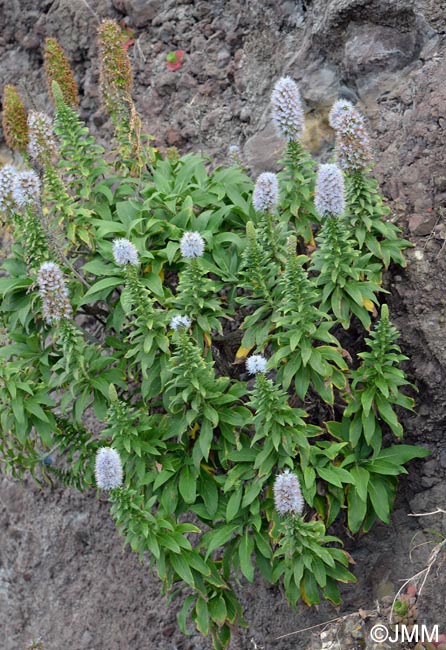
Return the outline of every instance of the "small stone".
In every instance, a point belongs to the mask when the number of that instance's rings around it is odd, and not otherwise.
[[[429,476],[429,477],[438,475],[438,462],[436,459],[432,459],[425,462],[422,469],[424,475]]]
[[[429,477],[423,476],[421,479],[421,486],[425,488],[430,488],[432,487],[441,480],[440,478],[436,477]]]
[[[446,191],[446,177],[444,176],[435,176],[434,179],[433,178],[436,189],[440,191]]]
[[[166,134],[166,139],[169,146],[178,146],[183,143],[183,139],[181,133],[177,130],[173,128],[168,128]]]
[[[156,90],[160,96],[164,96],[170,94],[176,90],[176,78],[172,72],[165,72],[157,75],[154,80],[153,84]]]
[[[251,110],[248,106],[244,106],[240,112],[240,120],[243,122],[250,122],[251,118]]]
[[[197,85],[197,81],[191,74],[187,73],[183,73],[178,77],[177,86],[178,90],[185,89],[192,89],[196,87]]]
[[[434,226],[435,226],[436,218],[434,214],[424,215],[419,214],[415,214],[410,217],[408,223],[410,231],[414,234],[421,236],[425,236],[430,234]]]
[[[230,31],[228,32],[227,32],[225,40],[228,45],[233,46],[237,44],[240,38],[238,33],[235,31]]]
[[[246,143],[244,150],[245,157],[249,167],[257,174],[266,171],[276,171],[278,167],[278,161],[282,154],[286,144],[284,140],[278,136],[275,128],[271,122],[267,127],[250,138]]]
[[[159,15],[161,4],[160,0],[113,0],[112,3],[117,10],[129,16],[132,26],[139,27],[145,26]]]

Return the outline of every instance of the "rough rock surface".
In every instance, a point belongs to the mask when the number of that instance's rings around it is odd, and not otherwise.
[[[347,548],[356,562],[357,585],[345,587],[341,615],[373,608],[376,598],[387,603],[404,579],[424,568],[431,547],[423,547],[408,561],[413,534],[430,527],[446,534],[446,519],[440,515],[414,519],[407,514],[445,509],[446,448],[443,436],[446,417],[446,347],[444,329],[446,314],[446,182],[444,136],[446,125],[446,4],[445,0],[229,0],[149,0],[75,0],[26,0],[4,4],[0,19],[0,85],[17,82],[30,108],[50,110],[42,73],[42,46],[45,35],[57,37],[72,60],[81,91],[81,111],[94,130],[103,129],[107,119],[99,104],[95,32],[100,17],[115,17],[134,30],[136,40],[130,51],[135,72],[135,100],[145,122],[160,147],[177,146],[183,151],[201,148],[223,160],[229,143],[242,144],[253,173],[275,167],[283,144],[271,127],[268,98],[276,78],[288,73],[300,83],[307,112],[306,145],[324,161],[332,155],[333,135],[327,125],[327,107],[341,95],[359,103],[374,139],[377,163],[375,172],[397,220],[415,246],[408,254],[408,268],[388,272],[392,319],[402,332],[401,345],[410,359],[406,370],[418,389],[417,411],[405,421],[408,442],[428,445],[432,450],[431,458],[412,464],[410,473],[402,482],[391,526],[377,525],[368,536],[349,541]],[[18,650],[34,637],[43,636],[46,650],[71,647],[77,650],[144,650],[150,647],[187,649],[210,648],[209,642],[197,636],[185,637],[177,631],[175,603],[168,606],[157,579],[122,545],[108,514],[109,506],[93,494],[83,495],[60,489],[38,492],[32,484],[20,485],[4,479],[0,489],[0,625],[3,650]],[[254,585],[241,584],[240,591],[249,627],[234,637],[232,649],[329,648],[363,648],[373,648],[367,632],[357,632],[360,616],[320,634],[322,629],[275,640],[280,636],[333,619],[339,614],[325,603],[317,610],[289,610],[280,591],[257,580]],[[444,622],[444,571],[431,571],[419,608],[424,618],[433,624]],[[176,48],[185,50],[184,64],[176,73],[166,70],[165,55]]]

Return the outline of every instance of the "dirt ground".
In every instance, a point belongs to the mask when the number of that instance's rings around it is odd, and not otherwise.
[[[81,91],[81,111],[94,130],[107,134],[106,116],[99,105],[95,34],[98,17],[116,17],[134,31],[135,43],[130,49],[136,76],[135,98],[139,111],[160,148],[175,145],[182,151],[201,149],[223,161],[228,144],[240,144],[254,173],[274,169],[282,144],[270,126],[269,97],[274,80],[287,73],[300,82],[308,118],[306,145],[322,160],[328,159],[334,143],[326,122],[328,106],[339,96],[355,99],[367,117],[377,160],[375,172],[395,218],[413,244],[405,271],[390,269],[386,277],[392,320],[401,332],[400,346],[410,359],[406,368],[410,379],[418,388],[416,412],[405,419],[406,442],[430,447],[432,454],[428,459],[411,463],[409,476],[402,478],[391,526],[376,525],[367,536],[347,540],[346,547],[354,559],[358,584],[343,588],[343,605],[339,612],[326,604],[310,610],[301,605],[296,611],[289,610],[280,589],[268,587],[259,576],[254,585],[240,584],[239,589],[249,627],[234,635],[232,650],[321,648],[320,629],[276,640],[280,636],[390,599],[405,579],[425,566],[431,547],[423,545],[408,558],[415,533],[419,543],[428,539],[425,529],[435,529],[446,535],[446,515],[413,518],[408,515],[446,509],[446,380],[446,294],[446,174],[444,141],[446,128],[446,2],[435,0],[246,0],[182,0],[100,0],[89,5],[85,0],[25,0],[5,4],[0,18],[0,90],[4,83],[17,83],[31,108],[50,110],[41,70],[44,36],[56,36],[72,59]],[[157,578],[123,545],[111,520],[106,500],[62,488],[38,490],[31,481],[21,484],[4,478],[0,490],[0,649],[22,650],[31,639],[41,636],[46,650],[90,650],[209,649],[209,641],[194,634],[185,638],[176,627],[176,601],[169,605]],[[431,574],[419,603],[423,622],[443,624],[446,601],[445,561],[441,561]],[[185,50],[184,66],[177,73],[166,70],[165,55],[176,48]]]

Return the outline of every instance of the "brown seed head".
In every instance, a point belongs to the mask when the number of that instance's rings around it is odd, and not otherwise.
[[[100,83],[102,98],[107,111],[114,117],[130,116],[131,93],[133,82],[130,60],[128,54],[123,45],[122,30],[114,20],[105,20],[98,29],[100,60]]]
[[[10,149],[24,153],[26,150],[29,140],[26,110],[15,86],[11,85],[6,85],[4,89],[3,98],[3,109],[2,124],[5,141]]]
[[[55,103],[52,91],[52,81],[56,81],[59,85],[61,89],[65,103],[72,108],[76,108],[79,103],[77,84],[67,58],[62,48],[55,38],[47,38],[45,42],[45,51],[44,55],[45,61],[45,70],[50,96],[54,104]]]

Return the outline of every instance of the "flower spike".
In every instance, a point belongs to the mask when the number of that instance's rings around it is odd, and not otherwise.
[[[39,290],[42,301],[42,310],[47,324],[57,323],[63,319],[69,319],[72,311],[68,292],[60,267],[52,262],[44,262],[41,266],[38,273],[38,278]]]
[[[135,246],[128,240],[124,238],[114,240],[113,245],[113,254],[116,265],[123,266],[130,264],[133,266],[139,266],[139,257],[138,252]]]
[[[202,257],[204,253],[205,244],[204,240],[201,235],[197,232],[185,232],[182,237],[180,243],[180,247],[182,256],[187,258],[191,258]]]
[[[63,49],[55,38],[47,38],[45,44],[45,51],[44,55],[45,63],[45,69],[50,95],[55,105],[55,98],[53,97],[52,82],[56,81],[60,87],[63,97],[64,103],[72,108],[76,108],[79,103],[78,90],[74,75]]]
[[[41,184],[38,176],[33,170],[26,170],[17,174],[12,194],[14,200],[19,208],[23,208],[29,205],[38,204],[40,200]]]
[[[29,115],[28,120],[29,136],[28,153],[32,159],[45,166],[50,164],[56,155],[57,151],[57,146],[53,130],[53,124],[51,118],[46,114],[32,111]]]
[[[246,367],[249,374],[254,375],[259,373],[264,374],[267,370],[267,362],[266,358],[261,355],[253,355],[246,360]]]
[[[327,216],[339,216],[345,211],[345,190],[342,172],[336,164],[322,164],[319,168],[316,182],[315,201],[315,205],[318,212],[322,217]]]
[[[305,506],[305,502],[301,490],[299,479],[294,473],[290,473],[288,469],[285,472],[276,476],[273,489],[274,493],[275,508],[278,513],[283,516],[290,514],[293,515],[302,515]]]
[[[95,464],[95,471],[96,483],[98,487],[105,490],[109,490],[117,488],[122,485],[123,477],[123,472],[121,459],[119,453],[113,448],[102,447],[98,449]]]
[[[28,127],[26,111],[17,89],[12,85],[6,85],[4,89],[2,102],[3,106],[3,111],[2,124],[5,141],[7,145],[11,150],[23,153],[27,150],[29,139]]]
[[[273,116],[273,120],[280,135],[291,141],[300,140],[302,136],[304,127],[304,113],[299,89],[294,80],[287,76],[279,79],[275,86],[272,94]]]
[[[278,206],[279,190],[278,180],[276,174],[268,172],[266,172],[259,175],[255,185],[252,199],[255,210],[259,212],[269,212],[274,210]]]

